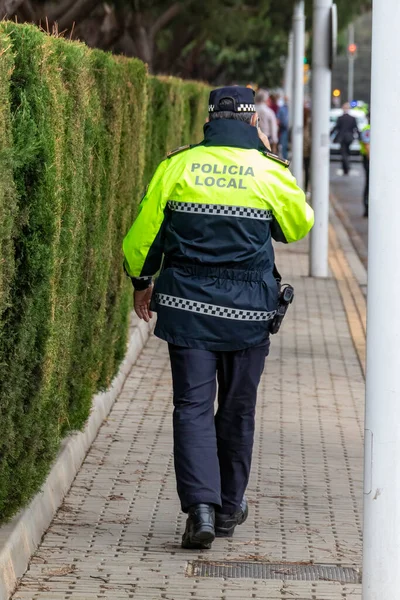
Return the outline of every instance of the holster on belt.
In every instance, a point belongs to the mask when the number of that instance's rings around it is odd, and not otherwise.
[[[273,273],[278,285],[279,290],[278,297],[278,301],[276,313],[271,323],[270,330],[270,334],[276,334],[280,329],[283,320],[285,316],[289,306],[293,302],[294,296],[294,288],[290,285],[281,283],[282,279],[280,274],[275,265],[274,267]]]

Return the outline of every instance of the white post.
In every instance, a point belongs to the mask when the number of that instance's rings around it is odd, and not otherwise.
[[[400,72],[394,68],[394,58],[400,56],[400,38],[398,26],[400,19],[400,1],[375,2],[373,8],[371,161],[368,254],[367,374],[364,497],[364,525],[363,600],[398,600],[400,596],[400,336],[400,314],[399,310],[400,288],[400,207],[399,200],[400,122],[392,116],[398,113],[400,93]]]
[[[289,100],[289,126],[292,126],[292,107],[293,81],[293,31],[291,31],[289,35],[288,44],[288,53],[286,65],[285,70],[285,75],[284,90],[285,96],[287,96]]]
[[[304,0],[298,0],[295,5],[293,21],[294,41],[294,58],[293,62],[294,68],[294,85],[292,103],[293,122],[292,133],[292,171],[297,180],[298,186],[303,187],[303,131],[304,109],[304,63],[305,41],[305,25]]]
[[[330,156],[330,125],[329,116],[331,100],[331,79],[330,60],[331,14],[332,0],[314,0],[313,31],[312,122],[311,190],[312,203],[315,214],[315,224],[311,234],[310,263],[310,275],[314,277],[328,277],[328,237],[329,215],[329,178]]]
[[[354,68],[355,58],[354,54],[353,54],[348,51],[348,102],[352,102],[354,99]],[[355,40],[355,34],[354,25],[352,22],[348,27],[348,47],[354,44]]]

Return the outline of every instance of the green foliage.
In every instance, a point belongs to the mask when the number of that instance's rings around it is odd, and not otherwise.
[[[89,414],[93,394],[109,385],[125,353],[128,321],[133,291],[122,270],[122,238],[132,222],[144,185],[144,172],[147,179],[166,150],[182,143],[199,139],[207,90],[203,85],[178,80],[149,78],[144,64],[138,60],[120,58],[57,38],[49,37],[32,26],[1,23],[0,28],[0,243],[1,249],[0,272],[0,521],[8,518],[38,490],[57,452],[61,440],[70,430],[82,427]]]
[[[287,52],[287,37],[290,30],[294,4],[290,1],[278,3],[273,0],[222,0],[217,3],[212,0],[206,0],[202,3],[185,2],[183,11],[171,24],[169,30],[161,33],[158,39],[158,51],[155,63],[155,69],[179,74],[185,77],[199,77],[220,85],[232,83],[245,84],[252,82],[271,87],[281,84],[283,58]]]
[[[337,5],[338,15],[338,22],[339,30],[341,30],[349,23],[361,14],[371,10],[372,8],[372,0],[352,0],[352,2],[348,2],[348,0],[335,0]]]
[[[94,4],[82,0],[68,3],[54,0],[3,0],[10,18],[24,19],[28,17],[38,23],[45,23],[47,18],[51,27],[57,19],[69,34],[76,35],[91,46],[109,50],[129,56],[135,56],[146,62],[151,73],[165,73],[183,78],[208,81],[216,85],[253,82],[263,86],[274,87],[282,84],[283,68],[286,55],[288,34],[292,25],[293,10],[296,0],[217,0],[203,0],[199,2],[192,0],[110,0]],[[371,10],[373,0],[336,0],[340,30],[363,12]],[[305,0],[308,32],[312,33],[312,20],[314,0]],[[74,29],[75,21],[79,25]]]
[[[167,72],[187,78],[201,78],[219,85],[255,82],[262,86],[273,87],[281,85],[282,81],[284,60],[287,54],[288,35],[292,25],[292,19],[295,0],[280,2],[273,0],[205,0],[201,3],[192,1],[182,2],[182,12],[157,36],[157,46],[154,59],[154,71]],[[371,0],[336,0],[338,8],[339,28],[341,29],[361,12],[371,8]],[[166,10],[166,5],[173,4],[164,0],[153,0],[149,2],[139,0],[134,3],[135,9],[140,15],[153,21]],[[306,0],[307,30],[312,33],[313,0]]]
[[[171,77],[149,77],[148,96],[149,106],[146,131],[147,135],[145,170],[145,182],[149,181],[156,167],[169,150],[177,147],[190,141],[194,143],[202,140],[202,128],[207,115],[207,106],[209,90],[206,86],[197,82],[185,82],[179,79]]]

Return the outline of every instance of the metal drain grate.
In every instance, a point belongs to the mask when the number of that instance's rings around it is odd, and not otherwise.
[[[223,562],[215,561],[193,561],[188,564],[187,575],[193,577],[243,578],[260,579],[295,580],[300,581],[328,581],[355,584],[361,583],[361,575],[359,569],[333,565],[315,564],[273,563],[242,561],[227,561]]]

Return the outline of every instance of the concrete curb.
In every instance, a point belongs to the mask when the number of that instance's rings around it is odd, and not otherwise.
[[[31,557],[37,548],[43,535],[49,526],[71,485],[89,449],[96,437],[100,427],[109,413],[119,394],[130,371],[151,334],[153,323],[146,324],[134,317],[131,333],[125,358],[109,389],[105,392],[98,394],[94,397],[91,414],[83,431],[73,434],[64,441],[59,454],[41,490],[33,499],[26,509],[22,510],[10,523],[0,528],[0,600],[8,600],[14,590],[18,580],[25,573]]]
[[[365,293],[367,285],[367,272],[354,247],[351,239],[345,227],[333,210],[330,214],[330,227],[329,231],[330,245],[329,262],[331,270],[336,280],[342,300],[354,346],[364,377],[366,373],[366,314],[367,310]]]
[[[364,262],[364,258],[362,254],[360,254],[358,247],[354,242],[357,236],[365,249],[364,243],[355,231],[351,234],[347,227],[343,222],[341,214],[338,211],[337,203],[332,202],[332,208],[330,212],[330,222],[334,228],[340,245],[345,255],[355,279],[361,288],[365,288],[367,284],[367,270]]]
[[[354,227],[349,216],[344,208],[340,204],[335,195],[331,191],[330,197],[331,205],[335,213],[340,220],[345,230],[361,261],[365,268],[367,268],[368,254],[368,250],[366,244]]]
[[[331,206],[333,210],[331,210],[331,222],[333,216],[335,229],[337,230],[340,238],[343,239],[347,238],[346,246],[349,250],[349,254],[355,254],[359,263],[363,266],[364,273],[363,277],[364,281],[363,285],[366,285],[366,274],[368,255],[368,250],[366,245],[363,240],[353,226],[349,217],[345,210],[341,207],[339,202],[332,192],[330,195]],[[355,271],[360,272],[359,267]],[[352,245],[353,253],[350,249]]]

